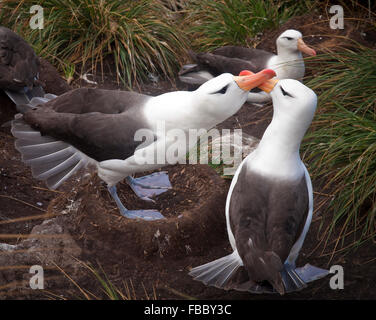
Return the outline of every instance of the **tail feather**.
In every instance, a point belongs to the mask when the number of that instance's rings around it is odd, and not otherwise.
[[[200,85],[213,78],[214,76],[209,72],[205,70],[200,69],[200,67],[196,64],[186,64],[188,65],[183,65],[182,68],[179,73],[179,78],[181,82],[192,85],[196,85],[196,86]]]
[[[38,105],[43,104],[52,99],[50,99],[43,97],[34,97],[30,100],[29,104],[34,107]]]
[[[199,71],[198,66],[197,64],[186,64],[185,66],[184,64],[178,74],[180,75],[184,75],[184,74],[192,72],[196,72]]]
[[[283,285],[285,289],[285,292],[288,292],[299,291],[307,287],[306,283],[298,276],[293,268],[287,268],[285,267],[282,271],[281,273]]]
[[[221,281],[218,281],[229,274],[225,271],[230,267],[230,269],[232,265],[232,261],[229,259],[225,259],[221,258],[221,259],[216,260],[214,264],[210,263],[206,264],[207,265],[201,266],[204,268],[200,268],[200,274],[196,276],[196,279],[201,281],[207,284],[210,282],[216,281],[220,282]]]
[[[245,291],[258,294],[267,293],[275,293],[280,292],[271,284],[266,281],[262,282],[256,282],[251,279],[243,266],[243,263],[236,250],[233,253],[224,257],[194,268],[189,273],[194,279],[202,282],[206,285],[215,287],[226,290],[233,289],[240,291]],[[307,283],[318,279],[324,277],[329,273],[328,270],[318,268],[308,264],[301,268],[296,268],[287,264],[285,264],[281,273],[282,281],[281,285],[285,289],[281,291],[288,293],[301,290],[307,287]]]
[[[242,262],[236,250],[231,254],[226,256],[203,265],[197,267],[192,269],[189,274],[196,280],[200,281],[207,285],[213,286],[225,289],[228,281],[231,277],[242,264]]]
[[[17,105],[21,105],[28,104],[33,98],[34,97],[41,97],[45,96],[43,88],[39,86],[37,86],[30,89],[26,87],[22,89],[17,91],[11,90],[4,90],[5,92],[12,101]]]
[[[178,76],[181,82],[194,85],[201,85],[209,80],[213,78],[213,75],[207,71],[201,70],[203,71],[191,72],[187,72]]]
[[[285,264],[282,272],[281,272],[283,284],[285,288],[285,292],[290,292],[299,291],[307,287],[307,283],[317,280],[324,277],[329,274],[328,270],[323,269],[307,264],[304,267],[298,268],[293,267],[287,264]]]
[[[236,263],[232,262],[231,262],[227,265],[225,267],[224,265],[222,270],[215,273],[215,276],[212,278],[216,280],[215,281],[213,285],[217,287],[223,287],[231,277],[236,269],[237,271],[238,266]]]
[[[324,269],[313,266],[309,264],[306,264],[305,266],[298,268],[294,269],[299,278],[303,280],[306,283],[312,282],[322,278],[328,275],[329,274],[329,270]]]

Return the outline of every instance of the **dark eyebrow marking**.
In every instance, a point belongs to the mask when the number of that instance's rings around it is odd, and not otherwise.
[[[288,96],[293,97],[293,96],[282,88],[282,86],[280,86],[280,88],[282,92],[282,93],[284,96]]]
[[[229,86],[230,85],[226,85],[226,86],[215,92],[211,93],[212,94],[216,94],[220,93],[221,94],[225,94]]]

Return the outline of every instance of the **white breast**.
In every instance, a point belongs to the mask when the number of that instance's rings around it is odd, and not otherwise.
[[[298,56],[292,56],[287,59],[284,59],[278,56],[273,56],[268,62],[267,68],[269,68],[275,71],[278,79],[291,79],[302,80],[304,76],[305,72],[305,67],[304,62],[302,58]]]
[[[282,152],[275,152],[271,149],[267,150],[259,148],[255,150],[252,160],[247,162],[247,168],[262,175],[270,177],[274,177],[277,179],[291,181],[295,181],[304,175],[304,166],[302,162],[298,153],[294,156],[287,155]]]

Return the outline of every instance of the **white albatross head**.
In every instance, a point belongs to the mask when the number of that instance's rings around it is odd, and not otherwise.
[[[296,130],[302,134],[301,139],[312,122],[314,116],[317,104],[317,97],[315,92],[297,80],[289,79],[283,79],[278,81],[278,82],[270,93],[273,101],[273,105],[274,113],[273,118],[283,118],[283,122],[288,126],[293,126]]]
[[[315,56],[316,54],[315,50],[306,45],[302,39],[302,33],[296,30],[290,29],[285,31],[277,38],[276,43],[278,55],[282,55],[303,52],[311,56]]]
[[[249,90],[258,87],[266,91],[270,91],[274,85],[272,78],[276,75],[274,71],[270,69],[265,69],[255,74],[247,70],[243,71],[237,76],[227,73],[222,74],[206,82],[197,89],[194,93],[200,101],[200,106],[201,110],[204,109],[209,113],[227,117],[225,119],[238,111],[240,107],[244,104],[248,96]]]

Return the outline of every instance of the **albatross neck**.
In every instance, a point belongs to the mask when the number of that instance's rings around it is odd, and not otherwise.
[[[307,129],[305,125],[291,118],[288,115],[278,114],[273,116],[273,120],[266,130],[256,150],[254,155],[248,164],[258,171],[270,175],[283,177],[287,179],[295,179],[303,174],[299,151],[301,142]]]
[[[285,48],[283,47],[277,46],[277,54],[278,60],[283,61],[288,61],[299,60],[303,59],[302,53],[298,50],[294,50]]]

